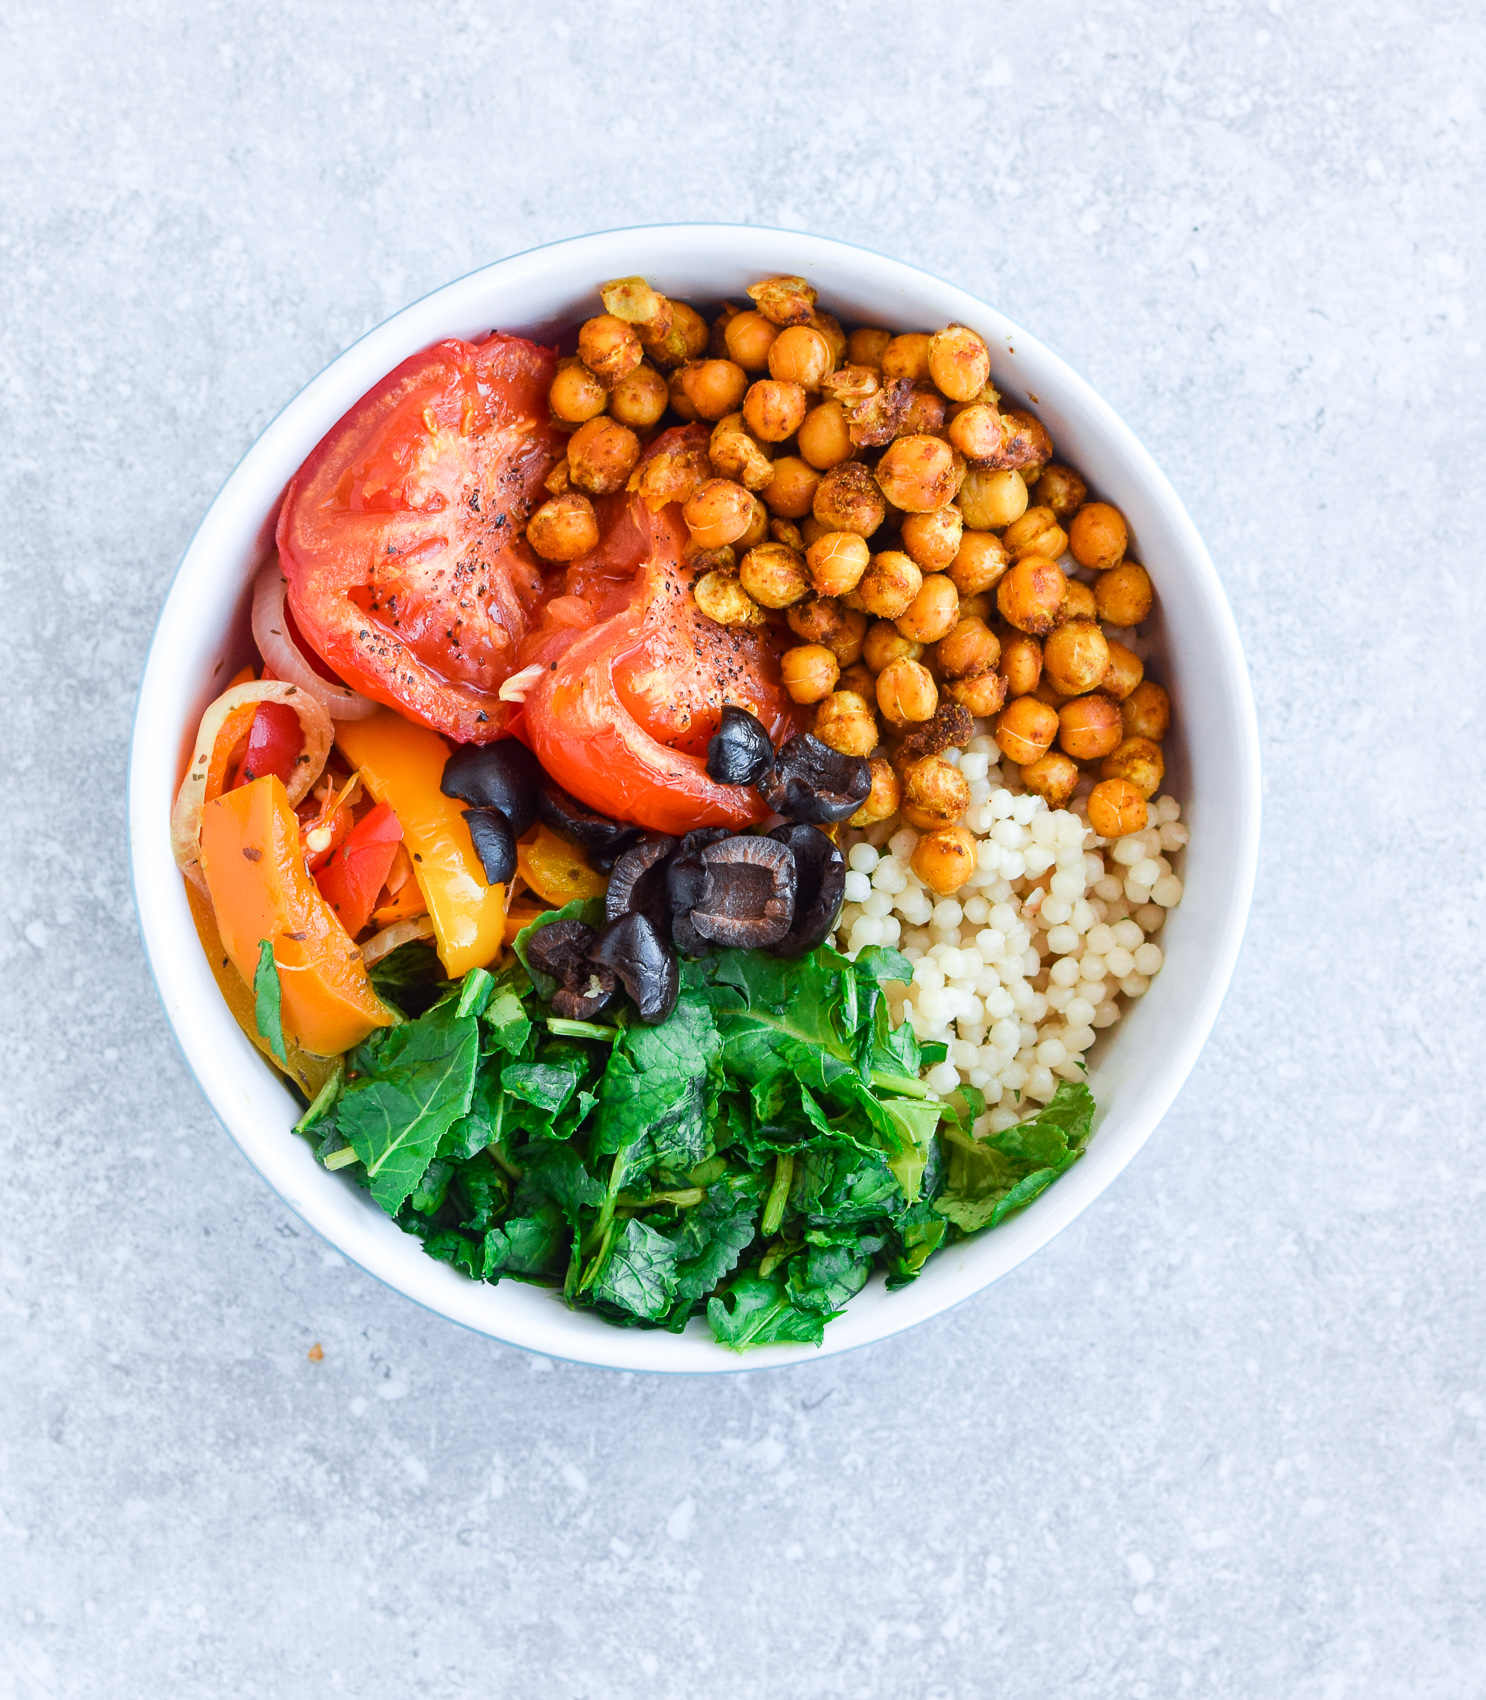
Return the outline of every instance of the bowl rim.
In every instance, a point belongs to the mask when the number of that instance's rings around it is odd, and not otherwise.
[[[493,1339],[556,1359],[608,1368],[679,1373],[739,1373],[825,1359],[886,1339],[972,1298],[1040,1250],[1108,1188],[1149,1139],[1187,1078],[1216,1020],[1238,960],[1257,874],[1262,800],[1257,712],[1236,622],[1211,557],[1174,487],[1132,429],[1081,375],[1045,344],[979,296],[921,267],[862,245],[777,227],[697,220],[616,227],[522,249],[432,289],[362,333],[292,395],[255,436],[201,516],[168,583],[140,675],[131,730],[126,800],[131,888],[145,957],[174,1042],[212,1110],[242,1154],[288,1207],[352,1263],[426,1310]],[[311,1195],[302,1196],[260,1146],[281,1129],[264,1130],[207,1080],[171,1004],[185,965],[173,962],[159,934],[170,899],[184,909],[182,883],[169,854],[168,825],[154,819],[153,778],[163,756],[150,715],[174,606],[213,533],[291,421],[310,410],[334,376],[366,362],[441,302],[453,312],[484,285],[621,238],[678,238],[813,250],[837,258],[859,256],[908,290],[928,285],[962,300],[961,314],[980,314],[1054,376],[1063,400],[1071,402],[1128,463],[1174,533],[1217,643],[1218,673],[1237,760],[1232,790],[1236,808],[1235,872],[1185,1026],[1145,1090],[1137,1122],[1095,1167],[1086,1157],[1016,1217],[966,1247],[994,1239],[1000,1253],[947,1296],[915,1303],[922,1281],[893,1294],[874,1326],[847,1330],[852,1307],[826,1332],[824,1345],[808,1354],[787,1346],[733,1354],[692,1323],[684,1335],[612,1327],[585,1315],[582,1330],[563,1326],[572,1316],[548,1289],[472,1282],[428,1258],[389,1218],[377,1215],[378,1224],[416,1251],[431,1278],[389,1272],[390,1244],[380,1233],[349,1235]],[[502,1316],[499,1296],[515,1286],[546,1299],[549,1314]],[[267,1075],[268,1067],[234,1026],[237,1056]],[[419,339],[384,361],[378,376],[391,371],[407,354],[451,331]],[[373,375],[333,413],[323,432],[375,381]],[[325,1186],[347,1183],[313,1165]],[[260,522],[277,507],[277,491]]]

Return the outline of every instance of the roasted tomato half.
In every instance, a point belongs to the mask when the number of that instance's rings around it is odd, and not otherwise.
[[[605,814],[673,834],[704,826],[744,827],[768,814],[754,789],[717,784],[705,772],[705,750],[727,702],[745,706],[761,718],[777,745],[795,729],[795,714],[779,677],[780,636],[771,626],[757,631],[720,627],[699,612],[689,592],[694,574],[682,564],[688,534],[677,502],[652,513],[639,495],[618,494],[597,501],[601,544],[567,569],[562,593],[546,606],[541,625],[521,646],[521,663],[544,669],[525,697],[524,734],[546,771],[573,795]],[[666,433],[651,446],[649,455],[708,439],[704,428],[689,427]]]
[[[543,598],[543,573],[521,533],[564,443],[549,421],[547,395],[555,368],[555,351],[496,333],[480,344],[444,341],[409,358],[353,407],[313,451],[288,487],[278,523],[277,540],[293,618],[307,642],[348,685],[462,743],[489,741],[503,732],[512,710],[496,693],[516,666],[517,646],[533,626]]]

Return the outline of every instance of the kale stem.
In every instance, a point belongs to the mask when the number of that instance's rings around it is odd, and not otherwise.
[[[920,1081],[912,1077],[874,1071],[871,1075],[871,1081],[874,1086],[890,1089],[904,1096],[926,1099],[934,1099],[938,1096]]]
[[[774,1176],[761,1222],[760,1231],[763,1236],[770,1237],[777,1233],[783,1220],[794,1169],[794,1157],[792,1153],[781,1153],[776,1155]]]
[[[558,1017],[548,1017],[545,1024],[554,1035],[591,1039],[614,1044],[619,1038],[621,1031],[618,1027],[599,1025]]]
[[[294,1133],[302,1133],[323,1119],[339,1096],[343,1082],[343,1062],[338,1059],[332,1072],[304,1114],[294,1126]]]

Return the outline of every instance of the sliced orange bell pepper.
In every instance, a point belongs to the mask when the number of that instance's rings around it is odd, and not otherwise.
[[[558,908],[573,900],[601,896],[607,891],[608,879],[591,868],[578,847],[540,822],[517,844],[517,869],[522,879],[540,898]]]
[[[258,964],[261,940],[270,940],[280,975],[282,1025],[285,1036],[304,1050],[326,1058],[341,1054],[396,1017],[373,991],[361,955],[325,901],[305,867],[299,837],[299,823],[281,780],[270,775],[228,792],[204,806],[202,821],[201,864],[225,951],[246,985],[251,985]]]
[[[446,796],[438,789],[451,748],[442,737],[384,708],[362,720],[336,722],[336,741],[374,797],[390,804],[402,825],[404,843],[412,858],[414,874],[434,926],[438,955],[451,979],[493,962],[501,950],[505,929],[506,887],[487,884],[458,800]]]
[[[308,1053],[286,1036],[287,1069],[274,1055],[269,1041],[257,1031],[255,996],[227,954],[210,904],[189,880],[185,884],[188,902],[200,941],[225,1002],[244,1034],[274,1067],[294,1081],[312,1102],[336,1069],[335,1060]]]

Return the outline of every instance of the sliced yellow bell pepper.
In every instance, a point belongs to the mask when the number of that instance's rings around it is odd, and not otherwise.
[[[246,1036],[274,1067],[294,1081],[312,1102],[336,1069],[336,1059],[317,1056],[304,1050],[285,1035],[288,1068],[278,1062],[269,1041],[257,1031],[254,995],[226,952],[214,914],[208,901],[190,881],[185,881],[186,895],[199,938],[215,979],[232,1015]]]
[[[201,833],[201,864],[224,949],[247,988],[258,967],[261,941],[270,940],[279,972],[283,1032],[300,1048],[321,1057],[335,1057],[397,1018],[373,991],[361,955],[308,873],[300,842],[299,823],[282,782],[272,774],[228,792],[204,806]]]
[[[578,847],[540,822],[517,843],[517,870],[521,877],[537,896],[558,908],[573,900],[602,896],[607,890],[609,879],[591,868]]]
[[[441,736],[384,708],[363,720],[336,722],[336,742],[377,801],[389,803],[397,815],[435,931],[438,954],[447,974],[453,979],[495,960],[503,945],[507,892],[503,885],[488,886],[463,815],[464,805],[438,789],[451,748]]]

